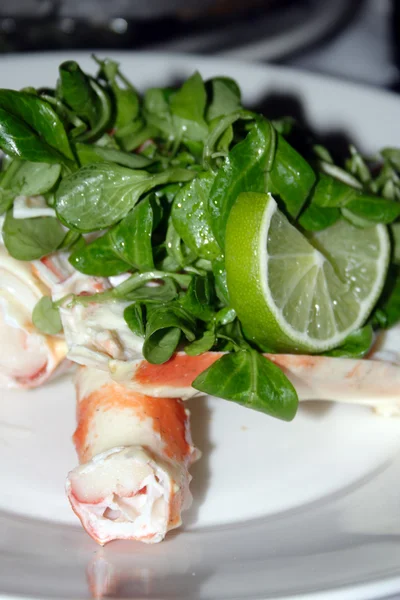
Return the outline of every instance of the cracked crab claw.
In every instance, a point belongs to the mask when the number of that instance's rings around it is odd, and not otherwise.
[[[152,543],[161,541],[169,530],[181,525],[181,512],[191,504],[189,465],[197,458],[198,453],[192,444],[189,425],[189,412],[185,409],[181,400],[174,398],[155,399],[127,389],[112,380],[106,372],[84,367],[78,370],[76,383],[78,425],[74,435],[75,446],[81,464],[69,473],[66,484],[66,491],[72,507],[88,534],[102,545],[114,539],[129,539]]]
[[[63,339],[59,336],[44,335],[35,328],[32,322],[32,312],[37,301],[45,295],[50,295],[49,288],[41,277],[34,263],[24,262],[15,259],[10,256],[4,246],[0,245],[0,387],[17,388],[32,388],[40,385],[49,379],[66,356],[66,345]],[[48,264],[40,263],[43,274],[53,267],[50,258]]]

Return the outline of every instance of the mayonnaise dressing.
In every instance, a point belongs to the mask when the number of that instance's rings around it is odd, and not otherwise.
[[[131,303],[118,300],[100,303],[93,302],[87,305],[64,306],[60,310],[65,336],[69,350],[68,358],[85,365],[105,369],[108,359],[133,360],[137,358],[142,358],[143,339],[132,332],[127,325],[123,315],[125,308]]]

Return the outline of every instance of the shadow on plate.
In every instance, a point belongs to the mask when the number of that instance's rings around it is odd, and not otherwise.
[[[214,447],[210,440],[209,432],[212,415],[212,411],[207,400],[203,397],[195,397],[186,402],[191,414],[191,430],[194,445],[202,452],[201,456],[191,467],[190,472],[193,478],[190,487],[193,498],[193,503],[190,509],[183,514],[183,520],[184,526],[190,526],[196,524],[199,510],[205,499],[209,488],[210,474],[210,457]]]
[[[343,159],[349,155],[349,146],[353,141],[344,130],[327,130],[323,132],[317,132],[315,128],[310,123],[303,105],[301,101],[297,95],[289,93],[283,93],[273,90],[268,92],[262,100],[255,105],[250,109],[263,114],[267,119],[280,119],[284,117],[290,117],[294,119],[296,124],[288,138],[291,144],[306,158],[315,157],[312,151],[312,145],[317,143],[326,147],[330,152],[335,162],[343,163]]]
[[[330,413],[333,407],[333,402],[316,400],[307,400],[300,403],[299,409],[302,413],[315,419],[322,419],[326,417],[328,413]]]

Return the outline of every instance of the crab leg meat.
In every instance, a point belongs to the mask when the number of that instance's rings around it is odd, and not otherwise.
[[[377,360],[336,358],[323,356],[269,354],[265,355],[284,371],[296,389],[300,400],[324,400],[369,405],[381,414],[392,415],[400,414],[400,366],[392,362]],[[200,393],[191,386],[197,376],[221,357],[223,353],[209,352],[193,357],[181,352],[174,355],[168,362],[159,365],[151,364],[144,360],[138,360],[130,362],[114,361],[109,362],[110,375],[134,391],[158,397],[180,397],[186,399]]]
[[[4,246],[0,245],[0,387],[15,388],[31,388],[39,386],[49,379],[66,356],[67,349],[64,340],[59,336],[44,335],[36,329],[32,322],[32,312],[35,305],[44,295],[50,295],[50,289],[40,276],[36,267],[33,263],[19,261],[10,256]],[[41,264],[42,272],[48,271],[49,265]]]
[[[128,389],[112,380],[106,372],[80,366],[76,378],[77,400],[77,428],[73,436],[80,464],[68,474],[66,485],[67,494],[73,509],[81,521],[84,528],[98,543],[103,544],[116,539],[130,539],[152,543],[161,541],[169,530],[181,525],[181,512],[191,505],[189,465],[198,457],[198,451],[193,447],[190,434],[189,413],[180,399],[172,398],[155,399]]]

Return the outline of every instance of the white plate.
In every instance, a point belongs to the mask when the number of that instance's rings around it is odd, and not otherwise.
[[[234,599],[301,598],[372,598],[400,591],[400,421],[380,418],[363,408],[327,405],[302,407],[296,420],[288,425],[220,400],[191,399],[194,441],[205,453],[193,469],[194,506],[185,516],[185,528],[171,534],[161,545],[149,546],[133,543],[112,543],[101,550],[78,526],[63,494],[64,474],[77,463],[70,439],[74,426],[74,395],[71,383],[65,379],[33,392],[1,392],[0,416],[0,598],[80,599],[95,597],[94,583],[112,598]],[[199,58],[149,54],[109,54],[123,63],[124,72],[140,87],[168,84],[198,69],[206,77],[220,73],[237,78],[242,88],[245,104],[254,104],[272,95],[298,97],[311,124],[322,133],[343,131],[370,153],[383,146],[400,144],[400,99],[375,90],[289,70]],[[0,60],[1,85],[7,87],[54,85],[58,64],[67,58],[77,58],[85,69],[94,69],[88,55],[3,56]]]

